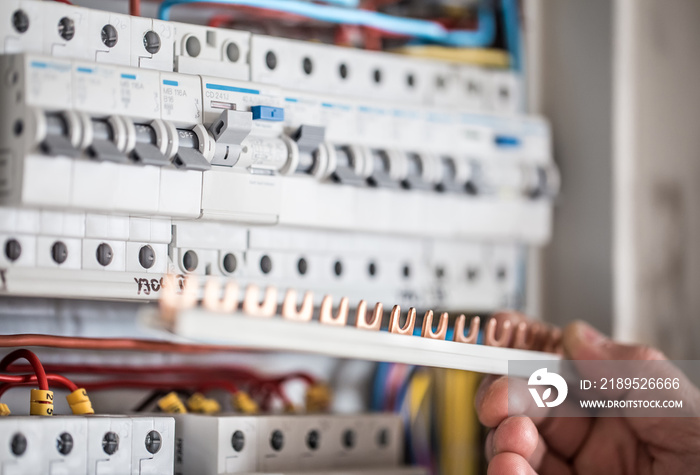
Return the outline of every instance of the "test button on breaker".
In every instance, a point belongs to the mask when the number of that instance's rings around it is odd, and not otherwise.
[[[253,116],[253,120],[281,121],[284,121],[284,109],[278,107],[257,105],[250,108]]]

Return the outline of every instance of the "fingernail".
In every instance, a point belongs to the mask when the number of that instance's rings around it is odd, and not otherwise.
[[[607,340],[607,338],[587,323],[580,321],[576,321],[565,328],[562,343],[566,355],[573,359],[598,359],[598,354],[603,345]]]
[[[584,322],[578,322],[580,328],[578,330],[580,335],[583,340],[592,345],[598,345],[604,342],[607,338],[601,333],[591,326]]]

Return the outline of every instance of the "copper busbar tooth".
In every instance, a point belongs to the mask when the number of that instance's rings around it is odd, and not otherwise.
[[[213,312],[224,313],[232,313],[237,309],[239,302],[239,288],[236,282],[232,281],[227,282],[224,288],[223,297],[220,297],[221,287],[219,282],[213,279],[209,279],[205,284],[202,305],[205,309]]]
[[[400,324],[401,310],[399,305],[395,305],[392,310],[390,315],[389,330],[392,333],[404,335],[413,335],[416,318],[416,312],[415,308],[411,307],[408,312],[406,321],[403,327]]]
[[[196,276],[189,276],[185,278],[182,284],[182,290],[180,291],[180,285],[177,278],[172,273],[165,276],[161,290],[161,295],[159,301],[159,306],[161,315],[164,321],[169,324],[173,323],[176,313],[187,309],[194,308],[197,303],[197,292],[199,287],[199,283]]]
[[[367,319],[367,304],[365,300],[361,300],[358,305],[355,324],[356,328],[378,331],[381,327],[383,316],[383,305],[379,302],[375,305],[370,322]]]
[[[536,343],[539,337],[537,327],[530,325],[526,322],[519,322],[515,329],[512,347],[518,349],[534,349]]]
[[[476,344],[478,340],[480,325],[480,317],[476,316],[471,319],[468,335],[464,333],[466,318],[462,313],[456,321],[453,339],[456,342],[472,344]]]
[[[509,320],[505,320],[502,324],[500,330],[500,337],[496,340],[496,332],[497,322],[494,318],[488,321],[486,328],[484,341],[486,345],[497,347],[505,347],[509,344],[512,332],[512,325]]]
[[[434,333],[432,329],[433,315],[433,310],[428,310],[424,317],[421,336],[427,338],[439,340],[445,340],[449,324],[449,316],[447,312],[443,312],[440,317],[437,328]]]
[[[542,349],[547,343],[549,332],[547,325],[539,322],[530,323],[531,330],[533,334],[534,340],[531,345],[528,349],[538,351],[542,350]]]
[[[246,289],[243,304],[243,312],[251,316],[260,317],[271,317],[275,315],[277,310],[277,289],[271,286],[266,288],[263,300],[260,303],[259,299],[260,291],[257,285],[249,284]]]
[[[542,351],[559,354],[563,353],[562,352],[561,344],[563,335],[561,329],[554,327],[549,330],[547,336],[547,340],[543,346]]]
[[[284,319],[307,322],[312,320],[314,307],[313,302],[313,293],[309,291],[305,292],[301,306],[297,308],[297,291],[291,288],[287,290],[282,306],[282,316]]]
[[[323,299],[321,304],[319,313],[320,317],[320,323],[329,325],[340,326],[345,326],[347,322],[349,309],[349,302],[346,297],[342,297],[335,315],[333,315],[333,303],[331,295],[326,295]]]

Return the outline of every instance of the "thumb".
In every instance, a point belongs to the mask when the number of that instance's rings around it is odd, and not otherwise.
[[[700,391],[691,381],[658,350],[647,346],[618,344],[584,322],[577,321],[565,327],[562,340],[563,349],[566,357],[572,360],[580,376],[596,381],[613,376],[623,376],[625,380],[669,378],[677,378],[680,382],[678,389],[658,389],[652,392],[633,387],[610,387],[604,391],[600,388],[594,389],[594,393],[605,394],[606,398],[625,399],[632,401],[648,401],[652,399],[678,400],[683,401],[682,409],[673,415],[682,417],[668,417],[668,412],[657,408],[644,409],[625,407],[618,414],[626,417],[628,425],[642,441],[657,444],[672,440],[675,445],[686,443],[686,439],[697,439],[700,429]],[[610,361],[636,360],[640,363],[625,363],[612,364]],[[590,363],[607,359],[607,363]],[[693,418],[693,423],[688,425],[689,417]],[[680,438],[679,433],[688,435]],[[642,415],[652,417],[634,417]]]
[[[660,351],[650,347],[639,345],[628,345],[616,343],[583,321],[577,321],[568,325],[564,330],[562,342],[564,352],[567,358],[575,360],[666,360],[665,356]]]
[[[632,386],[631,380],[677,378],[685,382],[683,388],[695,393],[695,389],[682,372],[666,359],[662,352],[648,346],[619,344],[613,341],[584,322],[578,321],[567,326],[564,331],[562,342],[565,356],[571,360],[579,376],[597,382],[616,380],[630,381],[630,385],[622,384],[601,386],[593,392],[614,398],[636,400],[648,400],[651,394],[643,388]],[[660,388],[654,393],[655,397],[665,395],[669,397],[679,394],[674,391]],[[622,414],[633,415],[634,411],[625,410]],[[694,404],[698,401],[697,397],[693,397]]]

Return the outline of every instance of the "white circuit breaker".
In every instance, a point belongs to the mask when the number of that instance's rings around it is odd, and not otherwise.
[[[402,461],[403,441],[402,424],[399,416],[391,414],[373,414],[346,416],[338,415],[280,415],[260,416],[183,414],[176,416],[176,474],[283,473],[327,473],[342,469],[343,473],[356,470],[361,474],[363,470],[394,469],[399,470]]]
[[[321,297],[323,293],[409,305],[439,306],[448,309],[491,310],[514,300],[523,283],[517,280],[527,247],[543,245],[551,234],[552,202],[560,182],[552,157],[551,133],[544,119],[519,114],[520,83],[513,73],[269,37],[249,33],[128,16],[30,0],[14,0],[0,5],[0,66],[8,78],[0,102],[11,115],[0,127],[0,204],[0,265],[7,294],[28,294],[38,279],[49,282],[44,295],[157,299],[165,273],[213,275],[249,283],[283,287],[301,284]],[[72,25],[74,36],[63,35],[56,24]],[[449,263],[440,262],[447,247],[455,251]]]
[[[136,475],[173,473],[174,433],[174,419],[166,417],[83,416],[24,417],[13,416],[0,418],[0,473],[30,475],[34,474],[67,475],[89,474],[100,475],[112,474],[117,475],[132,474]]]

